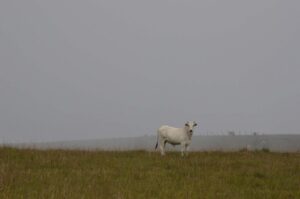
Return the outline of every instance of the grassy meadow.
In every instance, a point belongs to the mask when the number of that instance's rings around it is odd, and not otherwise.
[[[106,198],[214,198],[228,198],[233,199],[252,198],[300,198],[300,153],[274,153],[266,151],[250,152],[246,151],[234,152],[191,152],[188,157],[182,158],[178,152],[169,152],[165,157],[161,157],[158,152],[136,151],[91,151],[69,150],[51,150],[17,149],[6,147],[0,147],[0,198]]]

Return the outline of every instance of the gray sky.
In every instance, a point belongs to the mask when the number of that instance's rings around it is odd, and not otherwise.
[[[183,1],[179,0],[147,1],[100,1],[90,0],[86,1],[72,0],[43,1],[33,0],[23,1],[1,0],[0,8],[0,142],[14,142],[68,140],[126,136],[155,135],[156,130],[162,123],[181,127],[186,120],[195,120],[200,124],[195,134],[205,134],[209,132],[225,132],[229,130],[248,132],[257,131],[263,133],[300,133],[300,11],[300,1],[262,0],[246,1]]]

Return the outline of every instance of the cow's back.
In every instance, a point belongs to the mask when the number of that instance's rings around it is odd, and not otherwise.
[[[158,130],[158,132],[162,135],[167,135],[168,132],[173,131],[173,129],[177,129],[176,128],[166,125],[162,125]]]
[[[178,142],[178,141],[183,139],[184,135],[182,131],[181,130],[181,129],[166,125],[161,126],[158,130],[159,134],[163,137],[168,139],[169,140],[173,140],[174,142]]]

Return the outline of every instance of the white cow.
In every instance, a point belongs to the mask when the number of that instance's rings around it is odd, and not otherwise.
[[[162,126],[158,129],[157,134],[157,142],[155,148],[155,150],[158,146],[158,142],[160,149],[161,155],[165,155],[165,144],[168,143],[173,145],[181,145],[181,154],[183,157],[185,153],[187,156],[187,151],[189,146],[191,143],[191,139],[193,132],[193,128],[198,125],[194,121],[190,121],[185,124],[184,128],[177,128],[165,125]]]

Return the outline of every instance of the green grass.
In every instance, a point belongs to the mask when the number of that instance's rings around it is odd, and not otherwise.
[[[255,152],[191,152],[188,157],[182,158],[178,152],[167,153],[166,157],[161,157],[158,152],[132,151],[120,152],[57,150],[48,150],[18,149],[4,147],[0,149],[0,198],[106,198],[215,198],[228,198],[232,199],[251,198],[300,198],[300,153],[275,153],[263,151]]]

